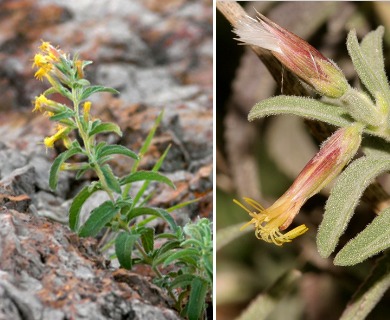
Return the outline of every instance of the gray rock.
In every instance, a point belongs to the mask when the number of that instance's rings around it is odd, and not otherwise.
[[[96,251],[96,241],[91,239],[80,239],[69,231],[67,227],[55,222],[50,222],[43,218],[33,216],[13,210],[1,210],[0,215],[0,254],[2,258],[0,262],[0,319],[14,319],[47,320],[68,318],[79,319],[180,319],[176,313],[171,310],[162,291],[150,283],[147,278],[124,270],[120,271],[122,281],[112,276],[112,270],[108,269],[104,260]],[[124,279],[132,279],[124,283]]]

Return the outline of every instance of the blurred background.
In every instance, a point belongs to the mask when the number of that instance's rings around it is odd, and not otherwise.
[[[317,252],[315,242],[316,230],[322,219],[323,209],[329,191],[329,187],[308,201],[290,228],[305,223],[310,231],[281,248],[256,239],[252,227],[241,233],[238,228],[249,220],[248,214],[232,202],[233,198],[251,197],[266,207],[284,193],[307,162],[318,150],[318,141],[310,134],[307,126],[302,119],[292,116],[269,117],[249,123],[247,119],[248,112],[256,102],[281,93],[281,89],[258,58],[249,48],[239,45],[233,38],[232,28],[225,18],[217,10],[216,23],[216,113],[217,135],[216,155],[217,171],[216,191],[217,205],[217,234],[222,231],[234,239],[218,241],[216,286],[217,306],[217,318],[221,320],[235,319],[257,295],[273,285],[281,276],[290,270],[297,269],[303,273],[279,299],[277,306],[267,319],[338,319],[352,296],[368,274],[376,259],[371,259],[353,267],[335,267],[330,259],[322,259]],[[384,49],[386,68],[389,69],[390,27],[390,3],[384,2],[246,2],[241,4],[250,16],[254,16],[256,10],[290,31],[300,36],[338,64],[353,86],[360,86],[346,49],[346,38],[349,31],[355,27],[359,39],[380,25],[385,26]],[[341,241],[341,246],[365,227],[375,215],[369,205],[361,203]],[[381,301],[370,314],[368,319],[389,319],[390,309],[390,294],[388,291]],[[384,176],[380,181],[386,191],[390,191],[388,177]]]

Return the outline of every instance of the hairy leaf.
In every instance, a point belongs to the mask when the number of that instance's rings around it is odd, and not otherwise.
[[[347,42],[347,48],[357,73],[362,82],[375,99],[378,91],[388,97],[388,91],[390,90],[384,69],[382,49],[382,38],[384,31],[383,27],[379,27],[376,31],[373,31],[366,36],[362,43],[362,47],[359,46],[356,34],[356,30],[351,30],[348,35]]]
[[[85,202],[92,194],[100,189],[100,188],[96,186],[93,188],[88,187],[90,186],[86,186],[75,196],[69,210],[69,225],[71,229],[71,230],[75,231],[78,229],[79,219],[80,212],[82,207]]]
[[[95,86],[91,86],[87,88],[84,90],[80,100],[84,100],[86,99],[93,94],[97,92],[108,92],[114,94],[118,94],[120,93],[116,90],[115,89],[97,85]]]
[[[55,190],[58,182],[58,174],[62,164],[68,159],[73,156],[77,154],[81,154],[82,153],[82,149],[78,147],[73,147],[65,151],[59,155],[58,156],[54,161],[51,167],[49,177],[49,185],[52,190]]]
[[[179,250],[172,254],[164,260],[163,265],[166,266],[175,260],[179,260],[188,262],[191,264],[196,265],[196,257],[202,252],[198,249],[192,248],[185,248],[187,249],[183,249]]]
[[[170,283],[170,287],[171,289],[180,288],[178,287],[184,288],[191,284],[192,281],[195,277],[195,275],[189,274],[183,274],[174,278],[174,280]]]
[[[348,242],[339,252],[336,256],[334,260],[335,265],[348,266],[357,264],[374,255],[390,247],[390,208],[388,208],[383,211],[361,232],[353,239]]]
[[[191,290],[187,310],[188,320],[197,320],[202,318],[202,314],[204,310],[205,306],[205,301],[208,289],[208,283],[203,278],[195,277],[191,283]]]
[[[351,124],[352,120],[348,114],[342,108],[320,101],[305,97],[285,96],[278,96],[264,100],[256,104],[251,110],[248,116],[248,120],[250,121],[267,116],[282,114],[291,114],[303,117],[309,119],[313,119],[322,121],[336,126],[343,127]]]
[[[103,174],[109,188],[114,191],[120,194],[121,192],[120,184],[119,184],[118,180],[114,175],[111,168],[108,164],[101,166],[101,169],[103,173]]]
[[[106,201],[99,206],[91,211],[91,214],[85,223],[80,229],[79,236],[83,237],[92,236],[92,237],[96,236],[103,227],[109,222],[110,222],[118,211],[118,210],[112,202],[113,201]]]
[[[369,313],[381,299],[384,294],[390,287],[390,252],[389,252],[379,259],[368,277],[363,284],[354,295],[339,320],[358,320],[365,319]]]
[[[140,235],[136,234],[132,234],[125,232],[121,232],[117,237],[115,241],[115,250],[117,258],[121,266],[129,270],[132,268],[132,253],[134,245],[139,237]]]
[[[120,184],[122,185],[130,183],[137,181],[142,181],[144,180],[161,182],[166,184],[175,190],[175,186],[171,180],[163,175],[157,172],[149,171],[136,171],[138,172],[131,173],[125,177],[120,180]]]
[[[159,217],[167,221],[174,233],[176,231],[177,227],[176,223],[172,217],[167,211],[160,208],[146,207],[139,207],[131,210],[129,218],[132,219],[138,216],[146,215],[150,215]]]
[[[325,211],[322,222],[319,228],[317,236],[317,244],[319,252],[322,257],[328,257],[334,250],[340,237],[346,228],[364,191],[374,178],[386,171],[390,169],[390,159],[381,157],[367,157],[357,159],[347,167],[337,180],[332,190],[325,207]]]
[[[93,127],[91,131],[89,133],[89,137],[90,137],[99,133],[103,133],[110,132],[116,133],[118,136],[122,136],[122,133],[118,125],[115,124],[110,122],[103,122]]]
[[[111,155],[116,154],[120,155],[124,155],[132,158],[136,160],[140,159],[139,158],[137,154],[129,149],[123,146],[113,144],[115,145],[108,145],[101,147],[99,151],[98,156],[100,158]]]

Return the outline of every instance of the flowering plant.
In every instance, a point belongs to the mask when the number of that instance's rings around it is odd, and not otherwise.
[[[64,171],[75,171],[78,179],[90,169],[97,175],[97,180],[81,189],[74,198],[69,210],[69,227],[83,237],[96,236],[106,229],[100,243],[101,250],[105,251],[114,246],[115,256],[123,268],[130,269],[136,264],[146,264],[151,266],[157,277],[156,283],[167,289],[179,312],[190,319],[200,319],[204,317],[207,299],[211,299],[212,277],[212,235],[210,222],[206,219],[201,219],[195,224],[189,223],[182,228],[176,224],[169,212],[196,201],[189,201],[164,210],[146,205],[150,197],[144,194],[150,182],[154,181],[163,183],[174,189],[173,181],[158,172],[169,150],[169,146],[150,171],[138,170],[139,162],[148,149],[157,128],[164,113],[159,115],[138,154],[126,147],[101,141],[96,138],[98,134],[107,133],[122,135],[120,128],[114,123],[94,119],[91,114],[92,103],[88,100],[91,95],[100,92],[118,93],[115,89],[91,84],[84,76],[84,69],[92,61],[82,61],[76,56],[72,58],[47,42],[42,42],[39,53],[35,55],[33,65],[37,70],[34,76],[40,80],[46,79],[52,86],[43,93],[35,98],[33,111],[43,112],[50,120],[57,122],[56,133],[44,139],[44,145],[48,148],[53,148],[58,141],[62,141],[66,150],[58,155],[50,168],[49,185],[54,190],[57,186],[59,172]],[[80,225],[80,212],[87,199],[98,191],[105,192],[108,199],[92,210],[84,223]],[[110,159],[117,155],[132,158],[133,165],[130,173],[122,177],[117,177],[109,164]],[[155,235],[154,229],[147,224],[157,218],[164,219],[171,231]],[[130,194],[132,182],[145,181],[133,198]],[[70,106],[48,98],[53,94],[58,94],[70,101]],[[169,266],[179,268],[180,272],[164,275],[160,270]],[[164,243],[156,249],[154,244],[156,239],[165,239]],[[139,216],[148,216],[142,221],[135,221]],[[73,161],[77,156],[78,162]]]
[[[353,29],[347,36],[347,48],[354,67],[361,81],[361,86],[354,88],[348,82],[341,69],[333,62],[303,40],[260,14],[253,18],[248,17],[241,6],[234,2],[217,2],[217,7],[232,25],[236,40],[251,47],[277,81],[281,80],[282,95],[259,101],[250,111],[248,117],[250,121],[273,115],[290,114],[305,118],[311,129],[332,129],[333,134],[322,143],[317,154],[307,163],[284,194],[272,204],[264,206],[249,197],[235,202],[249,214],[249,222],[219,229],[217,235],[217,250],[230,243],[239,247],[231,263],[227,263],[226,255],[220,262],[233,270],[228,275],[237,281],[231,281],[230,296],[228,292],[219,305],[242,301],[232,295],[246,291],[251,302],[240,315],[239,319],[261,319],[277,317],[286,310],[290,318],[301,318],[308,315],[307,310],[313,311],[309,317],[336,317],[342,319],[365,319],[390,287],[389,251],[390,243],[390,218],[389,197],[375,178],[390,171],[390,107],[390,88],[385,72],[382,45],[384,30],[381,26],[368,34],[359,42]],[[246,194],[251,186],[254,190],[265,181],[250,177],[245,185],[245,178],[254,171],[256,153],[252,152],[254,145],[264,147],[263,142],[275,143],[281,137],[273,131],[281,121],[261,122],[272,125],[264,129],[267,135],[255,141],[255,129],[251,126],[237,138],[237,132],[231,133],[231,123],[242,124],[237,106],[245,107],[245,100],[259,94],[255,92],[249,94],[240,90],[254,75],[248,66],[252,56],[246,53],[241,62],[232,88],[235,105],[229,108],[226,118],[226,156],[232,170],[222,169],[228,179],[219,181],[222,190],[232,192],[229,177],[236,183],[237,191]],[[330,8],[322,5],[301,14],[297,12],[304,7],[285,3],[263,9],[283,18],[291,12],[295,17],[287,22],[297,28],[304,27],[303,35],[313,35],[313,25],[306,27],[305,23],[319,20],[325,17],[331,18],[334,12],[321,15],[317,8]],[[350,300],[341,317],[336,316],[339,302],[334,299],[338,290],[334,290],[341,276],[352,271],[356,276],[356,271],[365,272],[364,280]],[[334,179],[318,230],[310,230],[310,220],[317,219],[318,211],[309,209],[316,201],[305,208],[310,210],[311,217],[297,216],[304,203]],[[355,238],[346,236],[355,229],[349,225],[359,201],[370,205],[359,209],[372,210],[375,214],[368,225],[362,225]],[[236,243],[240,229],[254,228],[257,239],[279,246],[288,246],[292,240],[299,242],[282,252],[274,246],[260,243],[257,249],[243,245],[248,239]],[[284,141],[277,146],[269,145],[271,154],[262,154],[260,172],[263,179],[269,178],[269,168],[273,165],[267,155],[287,157],[279,164],[287,164],[290,156],[278,147],[289,147]],[[360,265],[353,268],[333,267],[329,260],[325,261],[319,258],[332,256],[334,264],[340,266]],[[316,234],[319,257],[313,250],[311,238]],[[291,308],[285,302],[294,298],[294,306],[305,305],[303,312],[298,307]],[[243,143],[242,156],[235,153],[239,142]],[[255,277],[251,275],[245,284],[248,268],[254,269]],[[277,276],[281,269],[286,270],[277,280],[270,280],[272,275]],[[312,280],[313,285],[308,292],[301,289]],[[257,88],[264,94],[270,88],[266,86]],[[265,193],[273,189],[274,185],[265,185]],[[224,284],[221,291],[224,295],[228,286]],[[303,96],[283,95],[283,89],[288,93]],[[261,290],[254,300],[253,292]],[[293,256],[296,250],[300,251],[299,257]],[[253,284],[253,279],[259,279],[259,284]],[[324,307],[328,303],[335,311]],[[276,177],[268,182],[281,181]],[[245,138],[254,139],[246,144]],[[240,177],[241,162],[244,168]],[[346,27],[340,23],[340,30]],[[244,274],[239,276],[238,268]],[[326,288],[319,283],[326,282]],[[348,225],[349,232],[344,234]],[[315,133],[323,134],[324,130]]]
[[[359,45],[355,30],[349,33],[347,43],[348,50],[358,74],[368,92],[352,88],[337,66],[302,39],[279,26],[260,14],[256,20],[247,16],[238,20],[234,31],[242,43],[269,49],[279,61],[324,98],[319,100],[311,98],[290,96],[278,96],[257,103],[250,112],[248,118],[251,121],[265,116],[279,114],[293,114],[309,119],[316,119],[341,128],[334,133],[322,146],[319,152],[304,168],[288,191],[269,208],[265,209],[253,199],[244,199],[256,212],[251,211],[235,200],[240,205],[249,213],[252,219],[247,225],[254,224],[257,238],[280,245],[304,233],[308,229],[303,225],[282,235],[281,231],[286,229],[307,199],[317,193],[338,175],[353,157],[361,145],[363,135],[370,135],[364,142],[364,151],[366,155],[352,162],[342,173],[334,186],[326,206],[323,221],[318,230],[317,241],[319,253],[324,257],[328,257],[334,250],[351,217],[356,206],[366,187],[380,174],[390,170],[390,161],[383,151],[388,149],[390,138],[390,89],[384,69],[382,49],[382,39],[384,28],[380,27],[366,36]],[[390,236],[383,228],[390,228],[390,208],[385,208],[366,229],[344,247],[335,258],[335,264],[344,265],[353,265],[390,247]]]

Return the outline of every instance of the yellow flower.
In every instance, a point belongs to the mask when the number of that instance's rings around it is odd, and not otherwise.
[[[61,51],[58,49],[54,47],[48,42],[42,41],[42,43],[40,47],[39,48],[42,52],[46,54],[47,58],[53,63],[58,62],[60,61]]]
[[[47,148],[53,148],[56,141],[64,137],[68,134],[70,130],[69,128],[64,126],[58,125],[57,128],[57,132],[53,135],[44,139],[44,143]]]
[[[42,94],[38,97],[37,96],[35,100],[33,112],[38,111],[42,111],[44,106],[49,104],[49,100]]]
[[[348,127],[338,129],[329,139],[325,141],[317,154],[308,162],[289,189],[272,205],[266,209],[262,207],[259,203],[249,198],[243,198],[255,211],[250,210],[237,200],[232,200],[245,210],[253,218],[240,229],[242,229],[252,224],[254,224],[256,237],[265,241],[280,245],[293,239],[305,233],[308,229],[305,225],[301,225],[290,231],[284,234],[280,231],[287,229],[306,201],[311,197],[316,194],[338,175],[348,162],[350,161],[357,151],[361,142],[361,134],[363,126],[359,124],[355,124]]]
[[[284,234],[280,231],[280,227],[290,220],[290,216],[294,216],[294,212],[299,211],[300,206],[288,199],[278,200],[274,205],[267,209],[264,209],[259,203],[252,199],[248,198],[243,198],[250,206],[257,211],[252,211],[235,199],[233,201],[246,211],[253,219],[240,228],[243,230],[251,224],[254,224],[256,237],[263,240],[280,246],[287,242],[291,242],[295,238],[305,233],[308,229],[305,225],[301,225]]]
[[[91,105],[92,105],[91,101],[85,101],[84,104],[84,117],[86,114],[89,115],[89,111],[91,110]]]
[[[52,69],[52,64],[49,59],[45,56],[39,53],[34,56],[34,60],[33,67],[35,67],[35,66],[39,68],[36,72],[34,76],[38,79],[40,80],[44,79],[42,78],[48,75],[48,74]]]

